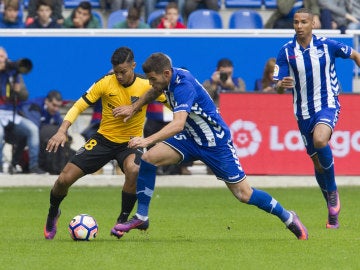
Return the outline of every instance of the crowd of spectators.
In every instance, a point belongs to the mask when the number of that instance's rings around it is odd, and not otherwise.
[[[29,0],[27,6],[23,5],[23,0],[0,0],[0,28],[101,28],[108,27],[101,22],[113,12],[119,10],[128,10],[128,18],[119,19],[119,21],[114,24],[113,28],[187,28],[187,21],[191,13],[199,9],[207,9],[220,12],[221,8],[221,1],[215,0],[168,0],[168,6],[163,8],[164,12],[159,16],[155,22],[150,25],[148,18],[154,11],[158,10],[157,5],[158,0],[99,0],[100,6],[95,8],[102,11],[100,17],[96,15],[97,13],[88,1],[79,2],[77,6],[71,9],[64,10],[64,2],[61,0]],[[359,1],[347,0],[278,0],[275,9],[268,9],[271,13],[264,23],[264,28],[287,29],[292,29],[292,16],[297,9],[304,7],[311,9],[315,15],[314,21],[315,23],[314,27],[321,29],[339,29],[341,33],[345,33],[346,29],[360,29],[360,8]],[[177,18],[176,21],[169,23],[171,18]],[[64,14],[70,14],[65,17]]]

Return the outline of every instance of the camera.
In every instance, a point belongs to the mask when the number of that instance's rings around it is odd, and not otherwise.
[[[24,58],[22,58],[16,61],[7,60],[5,65],[5,69],[8,70],[15,70],[16,72],[21,74],[25,74],[29,73],[32,69],[32,62],[30,59]]]
[[[220,72],[220,79],[223,83],[227,81],[226,80],[228,79],[228,74],[224,72]]]

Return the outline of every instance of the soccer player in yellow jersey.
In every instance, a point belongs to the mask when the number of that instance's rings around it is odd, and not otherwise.
[[[65,166],[53,186],[50,193],[50,206],[44,231],[45,239],[52,239],[56,236],[57,224],[60,213],[60,204],[67,194],[70,186],[83,176],[95,172],[110,161],[116,159],[125,176],[125,180],[122,191],[122,200],[121,211],[116,223],[126,221],[136,202],[136,181],[139,169],[139,164],[143,148],[137,149],[128,148],[128,142],[133,137],[142,136],[146,111],[146,107],[128,122],[124,122],[122,118],[113,116],[113,108],[124,105],[130,105],[151,88],[149,81],[136,75],[134,71],[136,65],[132,50],[126,47],[119,47],[113,54],[111,60],[113,72],[105,76],[93,84],[90,88],[81,98],[76,101],[65,117],[57,132],[48,142],[46,150],[50,152],[56,152],[59,147],[64,145],[67,139],[67,131],[78,115],[101,98],[102,104],[102,119],[98,131],[76,153]],[[160,96],[157,101],[166,102],[165,96]]]

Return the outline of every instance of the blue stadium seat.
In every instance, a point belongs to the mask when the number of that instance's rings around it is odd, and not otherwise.
[[[264,2],[265,8],[269,9],[273,9],[277,8],[277,1],[275,0],[264,0]]]
[[[237,10],[239,11],[235,11],[230,15],[229,22],[229,28],[232,29],[262,29],[263,27],[263,21],[261,16],[257,11],[253,10]]]
[[[93,9],[92,14],[93,16],[99,20],[101,28],[103,28],[104,24],[104,22],[101,14],[97,11],[94,11]]]
[[[225,0],[225,7],[228,8],[261,8],[262,4],[262,0]]]
[[[79,4],[79,3],[83,1],[84,0],[64,0],[64,7],[67,8],[76,8]],[[89,1],[91,4],[92,8],[100,8],[100,0],[91,0]]]
[[[165,10],[163,9],[157,9],[159,10],[155,10],[149,14],[147,21],[147,24],[151,26],[151,24],[153,21],[161,16],[164,16],[165,12]]]
[[[168,0],[169,1],[163,0],[158,0],[156,4],[155,3],[155,8],[158,9],[165,9],[165,8],[170,1]]]
[[[118,23],[126,20],[127,19],[128,11],[125,9],[121,9],[119,10],[113,11],[113,12],[109,14],[107,25],[107,28],[113,28],[114,25]]]
[[[223,28],[223,25],[221,15],[217,11],[205,9],[200,9],[194,11],[189,15],[187,24],[187,28],[192,29],[219,29]]]

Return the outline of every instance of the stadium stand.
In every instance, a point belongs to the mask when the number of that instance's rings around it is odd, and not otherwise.
[[[115,11],[109,14],[107,22],[107,28],[113,28],[113,27],[115,24],[126,20],[128,13],[129,12],[125,9],[122,9]]]
[[[269,9],[273,9],[277,8],[277,1],[275,0],[264,0],[264,2],[265,8]]]
[[[76,8],[82,0],[64,0],[64,7],[66,8],[73,9],[71,8]],[[92,8],[100,8],[100,0],[91,0],[89,1],[91,4]]]
[[[225,6],[227,8],[261,8],[263,3],[262,4],[262,0],[224,0]]]
[[[190,29],[219,29],[223,28],[222,18],[219,12],[212,10],[203,9],[199,9],[194,11],[190,14],[188,19],[187,26]]]
[[[230,15],[229,22],[229,26],[227,26],[231,29],[262,29],[263,27],[263,21],[261,16],[257,11],[253,10],[237,10],[239,11],[235,11]]]
[[[102,17],[101,13],[95,10],[92,10],[92,12],[93,16],[97,18],[99,21],[101,27],[103,28],[104,26],[104,21]]]

